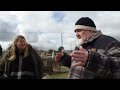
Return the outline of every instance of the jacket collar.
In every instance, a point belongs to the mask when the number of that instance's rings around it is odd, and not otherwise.
[[[95,39],[101,35],[102,35],[102,33],[99,29],[99,31],[96,31],[96,33],[92,35],[92,37],[86,42],[91,42]]]

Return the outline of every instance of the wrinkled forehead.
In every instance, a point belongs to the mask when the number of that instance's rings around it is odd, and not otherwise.
[[[78,28],[79,29],[85,30],[96,31],[96,27],[87,26],[83,25],[75,25],[75,32]]]
[[[76,34],[76,32],[86,31],[90,31],[91,30],[80,29],[76,29],[74,30]]]

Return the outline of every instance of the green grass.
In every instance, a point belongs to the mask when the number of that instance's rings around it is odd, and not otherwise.
[[[68,79],[68,73],[66,72],[64,73],[53,73],[49,75],[48,73],[43,79]]]
[[[42,78],[45,79],[68,79],[69,68],[68,68],[64,66],[60,66],[60,71],[54,72],[50,72],[52,73],[47,72],[46,76]]]
[[[50,75],[51,79],[68,79],[68,73],[55,73]]]

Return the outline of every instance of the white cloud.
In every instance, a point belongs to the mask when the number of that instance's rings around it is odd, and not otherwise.
[[[0,32],[6,33],[6,36],[5,34],[1,36],[1,43],[4,49],[6,48],[8,44],[7,44],[9,40],[10,42],[13,40],[16,35],[21,34],[25,36],[27,41],[40,49],[57,49],[60,45],[61,47],[61,31],[63,34],[63,45],[65,48],[66,49],[73,49],[75,45],[75,40],[74,25],[77,20],[81,17],[89,17],[93,19],[96,25],[98,30],[100,30],[105,34],[112,35],[116,37],[117,37],[118,33],[120,33],[119,31],[120,27],[120,19],[119,21],[120,16],[120,12],[118,11],[0,11],[0,20],[7,24],[9,27],[10,28],[6,27],[5,28],[4,30],[0,26]],[[15,32],[13,37],[12,37],[7,33],[4,31],[10,32]],[[6,39],[7,42],[5,42]],[[58,14],[58,18],[57,16]],[[1,23],[0,25],[2,25]],[[7,40],[8,38],[8,41]]]

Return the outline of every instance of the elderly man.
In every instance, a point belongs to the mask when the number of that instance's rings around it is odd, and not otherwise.
[[[111,36],[103,35],[101,31],[96,29],[96,26],[94,22],[91,18],[87,17],[81,17],[75,24],[75,30],[74,30],[76,34],[77,40],[78,38],[77,43],[75,50],[70,54],[72,65],[71,63],[69,78],[72,79],[120,79],[120,42],[112,37]]]

